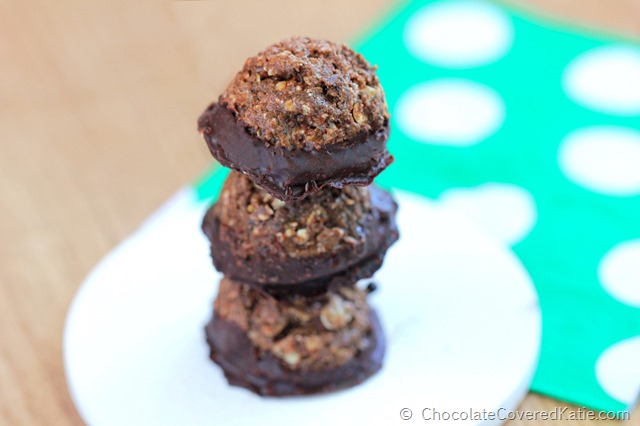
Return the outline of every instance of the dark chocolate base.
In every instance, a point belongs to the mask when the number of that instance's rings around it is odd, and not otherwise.
[[[212,155],[223,165],[239,171],[247,175],[258,185],[264,188],[274,196],[284,201],[299,200],[327,186],[341,188],[347,185],[368,186],[393,160],[386,147],[389,131],[388,121],[381,129],[371,133],[364,133],[350,143],[319,150],[289,150],[269,143],[251,134],[243,124],[237,120],[231,111],[215,102],[208,107],[198,120],[198,127],[206,142]]]
[[[326,292],[330,288],[334,288],[353,285],[360,280],[372,277],[375,273],[382,265],[387,248],[384,249],[360,262],[349,267],[345,270],[331,276],[294,284],[263,284],[252,282],[243,282],[264,291],[277,298],[294,294],[305,297],[312,297]]]
[[[320,291],[331,283],[346,282],[351,283],[361,279],[371,277],[382,264],[386,251],[398,238],[398,232],[395,220],[397,206],[390,194],[372,185],[371,193],[372,214],[368,215],[362,225],[362,232],[366,236],[365,243],[356,248],[346,248],[335,253],[326,253],[308,258],[292,258],[283,253],[280,257],[274,258],[272,252],[265,249],[262,253],[259,246],[250,257],[244,258],[237,257],[235,247],[241,243],[233,228],[222,226],[210,210],[205,216],[202,227],[211,242],[211,255],[215,268],[232,280],[258,286],[267,286],[273,289],[294,286],[310,291]]]
[[[306,395],[330,392],[354,386],[361,383],[376,373],[381,368],[385,350],[385,339],[377,316],[372,309],[370,316],[372,330],[370,338],[372,343],[367,350],[361,352],[345,364],[324,370],[291,370],[271,353],[260,354],[242,330],[235,324],[219,318],[215,314],[205,328],[207,342],[210,348],[210,358],[222,368],[229,384],[246,388],[262,396],[283,396]]]

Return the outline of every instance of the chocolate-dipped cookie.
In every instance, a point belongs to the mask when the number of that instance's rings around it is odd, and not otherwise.
[[[214,157],[222,164],[242,172],[277,198],[285,201],[301,199],[327,186],[341,188],[347,185],[369,185],[375,177],[394,160],[385,147],[389,132],[389,116],[383,90],[372,66],[361,56],[343,44],[305,38],[291,38],[275,44],[249,59],[216,103],[212,104],[199,118],[198,127]]]
[[[327,292],[312,298],[292,295],[279,299],[254,287],[233,282],[225,278],[221,281],[219,292],[214,304],[214,315],[206,327],[207,341],[211,350],[211,359],[220,365],[231,384],[247,388],[261,395],[278,396],[311,394],[330,391],[355,385],[363,381],[380,369],[384,351],[384,339],[376,314],[367,304],[365,291],[352,286],[332,288]]]
[[[283,202],[252,182],[247,176],[231,171],[223,187],[218,200],[205,215],[202,228],[211,242],[211,254],[215,267],[229,278],[236,281],[282,289],[296,285],[296,291],[311,293],[321,291],[330,283],[351,282],[371,276],[381,266],[385,251],[399,238],[395,222],[396,204],[388,192],[374,186],[364,187],[327,188],[299,201]]]

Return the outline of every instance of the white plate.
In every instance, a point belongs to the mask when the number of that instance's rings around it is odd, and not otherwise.
[[[515,255],[461,218],[413,195],[398,194],[400,239],[389,251],[382,269],[374,277],[380,288],[371,297],[387,333],[387,350],[382,371],[360,386],[328,395],[291,398],[261,398],[242,388],[229,387],[220,369],[210,361],[202,327],[209,318],[219,275],[212,269],[207,241],[198,228],[206,206],[195,201],[194,193],[187,188],[176,195],[97,266],[80,288],[68,315],[64,339],[64,360],[70,391],[82,417],[91,426],[230,425],[377,425],[408,424],[399,413],[404,407],[412,410],[412,422],[424,421],[422,416],[468,416],[470,412],[497,411],[503,416],[517,405],[528,389],[537,361],[541,333],[539,306],[529,277]],[[499,424],[486,419],[469,419],[465,424]]]

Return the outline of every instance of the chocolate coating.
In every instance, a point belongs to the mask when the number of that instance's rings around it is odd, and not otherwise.
[[[368,188],[350,187],[342,189],[327,189],[300,201],[285,203],[273,197],[246,177],[238,173],[231,173],[224,185],[217,203],[205,215],[202,228],[211,242],[211,254],[215,267],[231,279],[254,285],[285,288],[295,284],[308,292],[319,291],[330,283],[350,282],[369,277],[379,268],[386,251],[398,238],[395,216],[397,206],[388,193],[374,186]]]
[[[257,184],[264,188],[276,197],[284,201],[299,200],[326,187],[341,188],[348,185],[366,186],[393,161],[393,157],[389,154],[386,147],[389,131],[388,119],[378,130],[358,133],[349,143],[309,150],[298,149],[290,150],[267,142],[251,134],[245,126],[226,108],[214,102],[201,116],[198,121],[198,127],[205,140],[212,155],[223,165],[246,174]]]
[[[328,293],[311,298],[293,297],[279,299],[251,287],[223,279],[214,307],[213,317],[205,328],[211,359],[221,366],[230,384],[247,388],[261,395],[276,396],[301,395],[332,391],[361,383],[380,369],[384,352],[384,339],[377,316],[366,304],[366,292],[353,287],[333,288]]]

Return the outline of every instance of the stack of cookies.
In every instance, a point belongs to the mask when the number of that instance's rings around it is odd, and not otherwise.
[[[386,250],[399,238],[395,222],[396,204],[388,193],[368,184],[393,161],[385,146],[389,132],[389,117],[383,91],[373,68],[360,56],[344,45],[306,38],[292,38],[273,45],[249,60],[217,101],[200,116],[198,127],[215,159],[232,169],[217,200],[205,216],[202,228],[211,242],[211,254],[215,267],[224,274],[206,332],[212,360],[221,366],[229,382],[263,395],[285,396],[325,392],[358,384],[380,369],[384,351],[384,338],[376,315],[365,299],[374,286],[360,287],[356,282],[372,276],[382,263]]]

